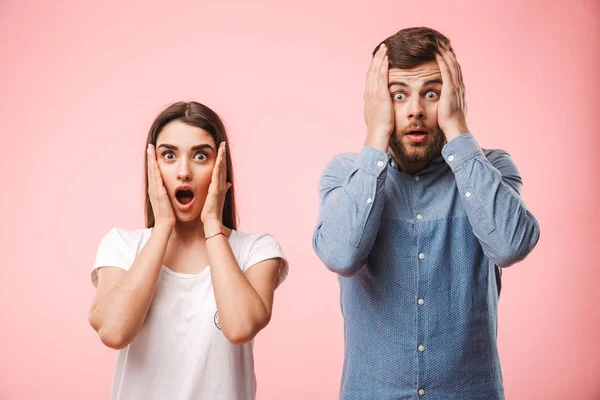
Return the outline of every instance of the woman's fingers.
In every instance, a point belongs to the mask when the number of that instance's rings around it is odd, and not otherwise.
[[[155,190],[155,181],[153,159],[153,148],[152,144],[148,144],[147,153],[147,168],[148,190],[148,194],[152,202],[154,196]]]
[[[227,189],[226,181],[227,179],[227,150],[225,142],[223,142],[222,147],[223,145],[223,150],[221,164],[220,173],[221,171],[221,179],[220,181],[223,188]]]

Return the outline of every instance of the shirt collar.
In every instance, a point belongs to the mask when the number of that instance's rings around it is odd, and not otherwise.
[[[423,175],[437,170],[445,165],[447,165],[445,159],[440,155],[431,161],[430,165],[423,170],[414,175]],[[403,173],[398,165],[393,158],[390,152],[388,152],[389,165],[394,169],[399,172]]]

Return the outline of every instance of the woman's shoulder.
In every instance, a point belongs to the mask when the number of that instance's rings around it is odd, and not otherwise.
[[[241,259],[246,259],[252,254],[263,249],[275,249],[281,252],[281,248],[279,243],[272,234],[265,232],[260,233],[252,232],[248,232],[236,230],[232,230],[229,241],[232,248],[237,249],[237,253]]]
[[[230,240],[241,245],[251,245],[256,242],[263,241],[267,241],[277,243],[277,241],[273,235],[267,232],[260,233],[252,232],[248,232],[237,230],[233,230],[230,236]]]
[[[132,231],[125,229],[114,227],[104,236],[99,245],[96,256],[96,260],[92,268],[91,277],[92,282],[96,287],[98,281],[97,272],[98,268],[107,267],[116,267],[127,271],[133,263],[135,258],[150,236],[151,229],[140,229]]]
[[[239,259],[241,268],[244,272],[254,265],[260,262],[268,259],[277,258],[281,259],[281,268],[277,286],[288,276],[289,266],[287,259],[279,243],[271,233],[252,233],[240,231],[232,231],[231,241],[239,246]]]

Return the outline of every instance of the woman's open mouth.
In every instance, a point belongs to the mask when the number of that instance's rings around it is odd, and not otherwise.
[[[177,203],[177,208],[181,211],[185,211],[189,210],[192,206],[194,201],[194,194],[189,186],[183,186],[177,188],[175,192],[175,196]]]

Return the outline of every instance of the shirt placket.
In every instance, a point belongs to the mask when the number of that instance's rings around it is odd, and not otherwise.
[[[422,224],[426,218],[422,202],[423,180],[424,176],[416,175],[412,177],[413,195],[413,205],[412,209],[417,238],[416,242],[417,246],[414,256],[417,264],[417,295],[415,300],[416,314],[416,338],[415,349],[417,360],[417,378],[416,393],[419,398],[424,398],[426,382],[424,382],[425,352],[429,350],[426,345],[424,312],[426,312],[426,294],[424,291],[426,285],[422,284],[422,281],[426,275],[425,270],[427,266],[427,260],[428,250],[425,243],[422,239]]]

